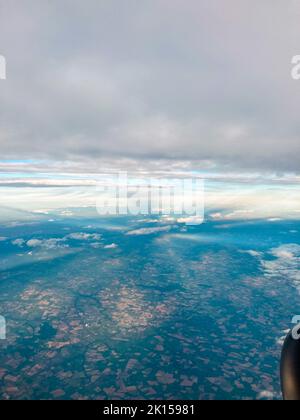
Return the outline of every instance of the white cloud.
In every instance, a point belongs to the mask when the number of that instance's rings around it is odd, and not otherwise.
[[[212,218],[214,220],[223,220],[224,218],[223,214],[220,212],[215,212],[217,213],[213,213],[209,215],[211,219]]]
[[[290,280],[294,285],[300,293],[300,245],[296,244],[286,244],[270,250],[269,254],[276,258],[271,260],[267,259],[261,259],[261,263],[264,270],[265,276],[271,278],[278,278]]]
[[[77,233],[73,233],[61,238],[40,239],[34,238],[31,239],[26,242],[24,239],[17,239],[11,242],[12,244],[17,246],[22,247],[26,244],[27,247],[34,248],[55,249],[69,248],[69,244],[67,243],[69,239],[79,241],[99,241],[103,237],[99,234],[95,233],[88,234],[83,232],[79,232]],[[98,248],[104,245],[98,242],[94,242],[89,245],[95,248]]]
[[[118,245],[114,243],[104,246],[104,249],[114,249],[118,248]]]
[[[294,219],[300,219],[299,203],[300,199],[300,177],[288,176],[257,177],[253,175],[245,178],[244,175],[230,174],[226,178],[224,174],[218,177],[212,173],[204,175],[207,179],[204,199],[205,209],[209,219],[217,221],[227,221],[269,219],[280,221],[287,218]],[[42,176],[38,173],[29,175],[25,184],[21,182],[22,187],[12,186],[2,186],[0,181],[0,220],[11,220],[15,221],[26,220],[59,220],[61,211],[65,207],[72,208],[74,213],[80,208],[81,213],[94,211],[99,194],[96,187],[97,183],[101,186],[110,182],[116,182],[116,177],[109,173],[100,175],[79,173],[75,174],[48,174],[46,179],[42,180]],[[192,176],[189,172],[164,172],[158,172],[154,175],[163,179]],[[152,176],[151,172],[134,172],[132,176],[132,182],[147,181]],[[164,218],[148,219],[150,223],[164,223],[169,224],[176,223],[176,218],[168,216]],[[52,217],[39,213],[32,213],[38,209],[46,209]],[[51,185],[60,177],[64,180],[64,185],[55,186]],[[40,182],[37,187],[32,185],[37,178]],[[9,209],[3,211],[2,206]],[[26,171],[30,171],[30,164]],[[10,178],[14,178],[13,173]],[[10,170],[14,171],[15,167]]]
[[[20,239],[13,240],[12,243],[13,245],[21,247],[25,244],[26,241],[25,240],[20,238]]]
[[[9,72],[7,81],[1,87],[1,101],[0,146],[2,159],[21,157],[62,161],[95,160],[101,157],[126,157],[140,163],[147,159],[164,159],[190,161],[196,159],[238,168],[254,167],[281,170],[299,170],[298,112],[300,99],[294,82],[290,76],[290,60],[299,48],[298,41],[300,37],[298,2],[289,2],[288,8],[284,2],[264,1],[242,2],[238,0],[189,0],[188,4],[172,0],[144,2],[111,0],[107,2],[67,2],[62,13],[59,1],[43,2],[36,0],[1,2],[0,29],[1,48],[8,61]]]
[[[63,242],[66,240],[63,238],[51,238],[49,239],[45,239],[41,240],[37,239],[32,239],[28,241],[27,241],[26,245],[31,248],[44,248],[49,250],[54,249],[62,248],[66,248],[69,246]]]
[[[296,258],[294,252],[285,246],[272,250],[272,254],[279,259],[285,260],[288,259],[288,260]]]
[[[279,398],[278,397],[276,393],[272,391],[264,390],[259,393],[257,398],[260,400],[275,400],[273,399]]]
[[[144,228],[142,228],[138,229],[127,232],[126,235],[134,236],[145,235],[149,235],[158,233],[163,232],[167,232],[171,230],[172,228],[172,226],[165,226],[163,227]]]
[[[259,257],[263,254],[262,253],[254,250],[245,250],[247,251],[242,251],[240,252],[246,253],[254,257]]]
[[[204,217],[198,216],[189,216],[187,217],[182,217],[177,219],[177,223],[181,224],[192,225],[199,225],[203,223],[204,219]]]
[[[102,244],[97,242],[95,243],[91,243],[90,246],[95,249],[98,249],[102,247]]]
[[[88,241],[92,240],[97,241],[101,240],[102,236],[101,234],[95,233],[89,233],[80,232],[76,233],[72,233],[66,237],[75,240],[84,241]]]
[[[44,243],[44,241],[36,239],[32,239],[28,241],[27,241],[26,245],[29,247],[34,247],[32,248],[42,246]]]

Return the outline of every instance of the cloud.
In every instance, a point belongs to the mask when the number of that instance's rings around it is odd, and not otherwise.
[[[49,250],[58,249],[69,248],[68,240],[85,241],[98,241],[103,237],[99,234],[95,233],[88,234],[83,232],[78,233],[72,233],[61,238],[57,238],[41,239],[33,238],[27,241],[24,239],[17,239],[12,241],[13,245],[23,248],[25,245],[30,248],[41,248]],[[102,244],[98,242],[94,242],[89,245],[95,248],[98,248],[102,246]]]
[[[259,393],[257,397],[258,400],[272,400],[280,398],[280,396],[276,393],[274,391],[264,390]]]
[[[97,242],[93,243],[91,243],[90,246],[95,249],[98,249],[102,247],[103,245],[101,243]]]
[[[52,238],[50,239],[45,239],[41,240],[37,239],[32,239],[28,241],[27,241],[26,245],[31,248],[44,248],[48,250],[66,248],[70,247],[68,245],[64,243],[65,239],[66,238]]]
[[[149,235],[163,232],[167,232],[171,230],[172,228],[172,226],[165,226],[163,227],[144,228],[142,228],[138,229],[127,232],[126,235],[133,236],[145,235]]]
[[[21,239],[17,239],[12,241],[12,245],[19,246],[19,247],[23,247],[26,242],[25,240],[20,238]]]
[[[286,246],[280,248],[272,250],[272,254],[279,259],[286,260],[290,260],[295,258],[294,252],[292,252],[288,247],[286,250]]]
[[[271,260],[269,259],[261,259],[261,263],[264,270],[265,276],[269,278],[278,278],[290,280],[294,285],[300,293],[300,245],[296,244],[285,244],[271,250],[270,250],[269,254],[275,258]]]
[[[42,240],[34,239],[30,239],[32,240],[27,241],[26,245],[29,247],[40,247],[46,243]]]
[[[43,175],[30,173],[23,176],[28,182],[21,188],[14,185],[0,186],[0,218],[1,222],[18,221],[59,220],[66,217],[74,217],[80,213],[93,217],[97,217],[95,206],[104,196],[100,196],[101,187],[109,185],[115,186],[118,178],[110,174],[104,175],[78,173],[74,174],[55,173]],[[262,219],[277,222],[286,219],[298,220],[300,216],[300,177],[294,176],[270,176],[265,179],[256,175],[246,176],[236,174],[224,179],[224,174],[218,177],[213,174],[204,175],[205,179],[205,193],[204,197],[205,217],[209,220],[230,222],[229,221]],[[144,223],[156,223],[175,224],[181,216],[169,216],[158,219],[148,217]],[[130,176],[130,183],[144,183],[151,178],[152,173],[147,171],[143,174]],[[9,179],[14,179],[14,173],[6,174],[0,175],[7,183]],[[148,203],[149,198],[145,187],[140,195]],[[107,193],[108,202],[116,198],[112,187],[112,192]],[[162,180],[166,181],[171,174],[161,173]],[[178,176],[190,178],[191,174],[180,172]],[[172,179],[177,179],[177,172],[172,173]],[[150,197],[156,202],[158,197],[154,194]],[[120,200],[120,204],[126,208],[126,204]],[[168,214],[170,209],[163,207]],[[39,185],[32,187],[35,183]]]
[[[118,248],[118,245],[114,243],[104,246],[104,249],[114,249]]]
[[[194,225],[199,225],[203,223],[204,221],[204,215],[203,217],[199,216],[190,216],[186,217],[182,217],[177,219],[177,223],[181,224]]]
[[[224,218],[223,214],[220,212],[216,212],[218,213],[212,213],[209,215],[211,219],[216,220],[223,220]]]
[[[247,250],[245,251],[240,251],[240,252],[249,254],[250,255],[253,257],[261,257],[262,253],[254,250]]]
[[[89,233],[80,232],[76,233],[72,233],[66,237],[74,240],[85,241],[95,240],[93,241],[98,241],[102,238],[101,234],[93,233]]]
[[[149,160],[158,161],[165,159],[168,168],[175,167],[179,163],[183,166],[217,165],[225,168],[285,171],[299,171],[299,86],[290,76],[291,57],[299,52],[299,8],[297,2],[254,1],[226,0],[191,0],[187,3],[177,0],[138,2],[129,0],[121,4],[118,0],[99,2],[95,0],[66,2],[63,8],[58,0],[49,2],[12,0],[1,4],[0,28],[1,52],[7,58],[7,80],[1,84],[0,146],[2,159],[43,159],[53,166],[53,162],[83,162],[87,170],[105,157],[111,163],[115,158],[119,165],[144,166]]]

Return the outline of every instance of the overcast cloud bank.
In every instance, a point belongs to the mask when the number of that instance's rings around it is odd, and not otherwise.
[[[230,170],[286,171],[299,172],[299,130],[300,84],[291,78],[291,58],[300,52],[300,6],[298,1],[259,0],[192,0],[185,2],[174,0],[132,1],[60,1],[12,0],[0,3],[0,53],[7,58],[7,79],[0,84],[0,146],[2,159],[46,159],[52,167],[58,161],[68,160],[73,168],[79,162],[84,167],[89,167],[90,162],[115,161],[119,167],[129,162],[143,166],[149,159],[159,163],[163,159],[188,168],[193,166],[220,167]]]

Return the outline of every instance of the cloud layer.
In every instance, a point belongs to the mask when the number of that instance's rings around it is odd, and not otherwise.
[[[283,171],[299,171],[299,132],[300,84],[291,78],[291,57],[300,52],[299,2],[295,1],[260,0],[192,0],[185,2],[174,0],[132,1],[61,1],[12,0],[0,3],[0,52],[7,57],[7,81],[0,84],[0,147],[2,159],[38,159],[80,161],[96,161],[104,158],[111,159],[129,158],[137,161],[167,159],[173,162],[197,160],[236,169],[244,168]]]

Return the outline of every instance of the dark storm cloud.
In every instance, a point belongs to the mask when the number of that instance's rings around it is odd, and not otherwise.
[[[0,52],[7,57],[7,81],[0,81],[0,143],[1,159],[17,158],[86,161],[107,158],[127,158],[142,161],[149,159],[169,159],[173,161],[209,161],[232,169],[249,168],[277,171],[299,171],[299,135],[300,83],[291,79],[291,57],[300,53],[300,1],[256,0],[168,0],[50,1],[40,0],[8,1],[0,0]]]

